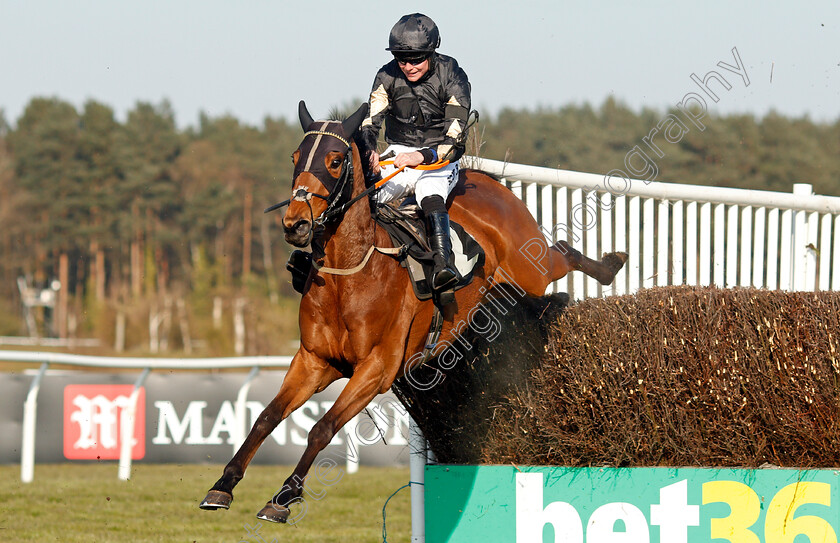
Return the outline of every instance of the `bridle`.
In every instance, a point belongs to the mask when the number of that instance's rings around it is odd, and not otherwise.
[[[309,191],[307,187],[300,187],[294,191],[291,198],[266,208],[263,213],[268,213],[285,206],[294,201],[305,202],[309,208],[310,216],[310,221],[313,226],[310,230],[306,245],[311,243],[316,229],[321,229],[328,223],[337,218],[341,217],[348,208],[360,198],[351,198],[353,186],[354,172],[352,149],[351,143],[344,137],[333,132],[322,130],[311,130],[304,133],[304,139],[311,135],[333,137],[345,144],[347,148],[344,152],[341,170],[339,175],[332,187],[319,178],[322,184],[327,188],[328,196]],[[327,208],[316,218],[310,202],[313,197],[321,198],[327,202]],[[310,171],[308,165],[295,176],[296,180],[302,173]]]

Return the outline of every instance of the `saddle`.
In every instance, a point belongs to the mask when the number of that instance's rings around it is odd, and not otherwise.
[[[389,235],[393,243],[395,256],[403,267],[408,270],[415,295],[420,301],[432,298],[436,295],[430,287],[434,266],[434,254],[427,243],[426,228],[420,209],[412,199],[407,199],[400,207],[393,204],[378,205],[373,218]],[[454,299],[453,292],[470,284],[475,269],[483,266],[485,259],[485,252],[478,243],[461,225],[450,220],[450,235],[452,247],[450,264],[459,272],[460,280],[452,289],[444,293],[438,293],[436,305],[445,305]],[[314,266],[312,252],[296,250],[291,255],[286,267],[292,273],[292,285],[297,292],[302,293]]]
[[[415,203],[413,198],[408,198],[399,206],[391,203],[377,206],[373,219],[388,233],[395,247],[405,247],[404,257],[399,263],[408,270],[416,297],[420,300],[426,300],[432,298],[434,294],[430,286],[434,267],[434,253],[430,248],[427,241],[426,224],[419,206]],[[449,264],[457,270],[461,280],[452,288],[453,292],[462,288],[470,283],[475,269],[483,266],[485,258],[484,251],[477,241],[459,224],[450,220],[450,236],[452,244],[451,260]]]

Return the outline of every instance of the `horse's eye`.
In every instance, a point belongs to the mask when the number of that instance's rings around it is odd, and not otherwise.
[[[342,160],[338,158],[334,158],[331,164],[331,168],[338,168],[341,164]]]

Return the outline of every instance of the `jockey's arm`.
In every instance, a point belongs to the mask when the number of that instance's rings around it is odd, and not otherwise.
[[[456,161],[464,154],[467,125],[471,106],[471,87],[467,75],[453,59],[455,71],[448,80],[444,82],[446,92],[449,98],[444,107],[445,111],[444,116],[447,129],[444,140],[436,149],[437,154],[440,159],[446,158],[452,162]]]
[[[384,82],[385,75],[383,67],[377,74],[375,78],[369,100],[370,107],[368,117],[363,121],[361,129],[363,138],[366,142],[367,146],[371,150],[368,156],[372,171],[377,174],[380,172],[380,155],[376,150],[376,146],[378,137],[382,123],[386,114],[390,109],[390,102]]]

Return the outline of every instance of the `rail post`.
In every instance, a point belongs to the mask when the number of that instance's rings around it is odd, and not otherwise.
[[[21,482],[28,483],[32,482],[34,475],[35,446],[37,407],[37,398],[42,380],[49,365],[49,362],[43,362],[38,373],[32,382],[25,401],[24,406],[22,429],[21,462]]]
[[[233,454],[235,455],[239,448],[244,442],[248,432],[247,401],[247,397],[252,382],[258,374],[260,370],[260,366],[254,366],[249,373],[239,390],[236,399],[235,408],[238,430],[238,434],[233,441]]]
[[[806,290],[810,273],[815,273],[815,266],[809,261],[809,257],[807,249],[809,235],[808,234],[807,213],[804,211],[796,211],[794,214],[793,225],[793,232],[791,238],[791,243],[793,243],[792,254],[792,268],[793,290],[798,291]],[[813,195],[812,185],[804,183],[795,183],[793,186],[793,195],[806,198]]]
[[[150,367],[146,367],[136,381],[131,395],[120,422],[120,454],[118,472],[118,478],[126,481],[130,479],[134,430],[136,414],[137,400],[140,389],[143,385],[150,371]]]
[[[426,440],[414,419],[410,417],[409,422],[410,485],[411,503],[412,543],[425,543],[425,469],[427,457]]]

